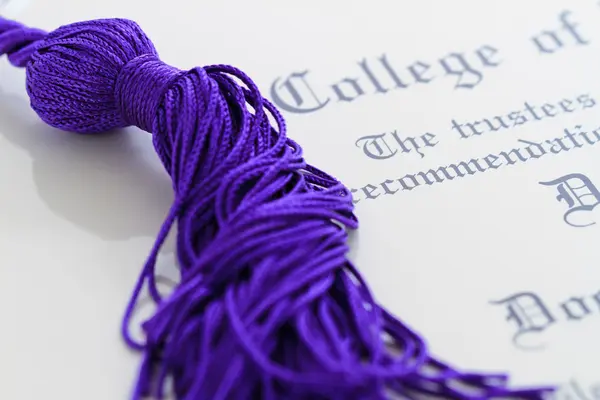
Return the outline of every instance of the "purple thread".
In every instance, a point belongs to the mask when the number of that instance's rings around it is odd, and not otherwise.
[[[170,378],[178,399],[297,399],[370,400],[391,398],[393,392],[413,399],[418,394],[431,394],[453,399],[486,399],[500,397],[539,399],[553,388],[509,389],[507,376],[460,372],[430,357],[423,339],[376,303],[362,278],[347,258],[347,230],[358,227],[349,191],[339,181],[303,161],[302,148],[286,136],[285,122],[274,106],[262,97],[254,83],[242,72],[230,66],[216,65],[182,71],[161,62],[152,43],[135,23],[124,19],[107,19],[71,24],[48,33],[0,18],[0,55],[7,54],[12,65],[25,68],[31,105],[45,123],[70,132],[97,133],[133,125],[151,133],[156,151],[173,181],[175,200],[140,275],[124,317],[122,331],[128,345],[144,354],[133,399],[150,395],[161,398]],[[176,222],[181,282],[167,298],[162,298],[156,286],[155,263],[161,246]],[[157,305],[156,314],[142,325],[147,342],[138,344],[129,333],[130,317],[145,284]]]

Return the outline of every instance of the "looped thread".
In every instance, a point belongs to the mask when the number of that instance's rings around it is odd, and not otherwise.
[[[153,127],[159,105],[164,95],[169,88],[184,72],[163,62],[154,54],[143,54],[131,60],[122,67],[115,84],[115,99],[126,123],[136,126],[148,132],[153,132]]]

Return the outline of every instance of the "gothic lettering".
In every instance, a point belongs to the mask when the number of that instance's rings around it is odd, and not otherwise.
[[[373,159],[380,160],[387,159],[393,156],[397,153],[397,149],[391,147],[387,141],[387,133],[382,134],[365,136],[358,139],[355,143],[356,147],[361,147],[363,151],[366,156]]]
[[[329,97],[323,100],[318,97],[307,79],[309,70],[299,72],[295,72],[291,74],[283,81],[278,77],[271,86],[271,96],[274,102],[283,110],[294,113],[310,113],[324,108],[329,102]]]
[[[513,336],[513,341],[519,348],[539,348],[539,345],[524,344],[522,339],[524,335],[542,332],[552,325],[557,321],[540,297],[531,292],[521,292],[501,300],[496,301],[492,301],[492,304],[504,306],[507,313],[506,320],[514,324],[516,331]]]
[[[591,146],[600,142],[600,128],[594,131],[598,140],[592,140],[592,136],[578,125],[573,128],[564,130],[563,136],[542,141],[518,139],[519,146],[495,153],[490,153],[486,155],[406,174],[402,177],[394,179],[389,177],[390,181],[401,180],[410,175],[410,184],[401,185],[401,190],[395,191],[386,189],[379,184],[369,184],[356,192],[354,198],[356,203],[365,200],[377,198],[372,193],[378,187],[381,192],[397,195],[407,190],[414,190],[420,186],[438,184],[514,165],[521,164],[562,153],[566,149],[570,151],[582,147]],[[600,193],[589,179],[583,174],[574,173],[563,177],[539,183],[548,186],[555,186],[558,193],[557,199],[566,203],[568,208],[563,219],[570,225],[574,227],[592,226],[595,222],[583,217],[583,222],[578,219],[583,212],[593,210],[600,202]],[[416,148],[411,146],[415,144],[419,146],[418,150],[437,143],[433,141],[433,136],[427,136],[413,137],[414,141],[404,141],[396,134],[399,141],[392,135],[384,139],[389,146],[389,151],[383,144],[379,143],[382,154],[390,154],[395,151],[400,154]],[[368,145],[371,152],[377,156],[370,158],[385,157],[378,154],[377,140],[383,141],[383,137],[376,135],[365,139],[357,145],[363,146]],[[404,144],[404,148],[400,147],[400,142]],[[363,192],[366,196],[358,196]]]
[[[599,299],[600,291],[593,294],[575,295],[562,302],[550,302],[533,292],[528,291],[514,294],[503,299],[489,302],[496,307],[502,307],[505,311],[505,318],[512,330],[512,340],[516,347],[522,350],[536,350],[544,347],[544,333],[558,324],[571,323],[584,323],[589,318],[600,317]]]
[[[343,72],[336,78],[324,82],[313,79],[309,82],[309,70],[296,71],[286,76],[275,79],[271,86],[270,96],[276,106],[287,112],[301,114],[316,112],[337,103],[352,103],[372,93],[389,95],[399,89],[407,90],[416,84],[433,84],[444,77],[454,79],[453,88],[472,90],[482,82],[485,71],[500,66],[499,50],[489,45],[485,45],[466,53],[452,52],[432,62],[417,60],[401,65],[384,54],[377,58],[363,57],[354,67]],[[336,103],[330,100],[337,99]]]
[[[584,39],[578,28],[579,25],[570,20],[571,13],[569,11],[565,11],[560,14],[559,18],[561,26],[556,30],[545,30],[531,39],[540,53],[552,54],[570,44],[583,45],[589,44],[588,40]]]
[[[451,130],[455,132],[463,139],[479,136],[487,133],[507,131],[513,128],[537,121],[556,118],[565,113],[570,113],[580,112],[586,109],[596,106],[596,100],[587,94],[575,96],[574,100],[563,98],[555,102],[547,102],[540,106],[531,103],[526,101],[519,110],[510,111],[504,114],[492,116],[470,121],[459,121],[456,119],[451,119]],[[562,150],[557,148],[557,152],[568,150],[565,146]]]

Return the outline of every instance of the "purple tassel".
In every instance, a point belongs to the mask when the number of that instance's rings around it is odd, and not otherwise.
[[[301,147],[286,136],[285,122],[274,106],[262,97],[252,80],[231,66],[217,65],[182,71],[161,62],[151,42],[134,21],[111,19],[75,23],[48,33],[0,18],[0,54],[6,54],[14,66],[25,67],[31,106],[45,123],[67,131],[92,134],[134,125],[152,134],[154,146],[173,182],[175,200],[140,275],[123,322],[123,335],[128,344],[144,354],[133,399],[162,398],[170,384],[178,399],[193,400],[218,399],[301,399],[366,400],[421,397],[428,394],[450,399],[479,399],[502,398],[541,399],[551,388],[517,390],[507,387],[507,376],[460,372],[432,358],[420,337],[376,303],[363,279],[346,257],[348,250],[346,230],[358,227],[349,190],[338,181],[304,161]],[[156,288],[155,264],[160,248],[176,223],[181,282],[165,299]],[[144,323],[145,343],[136,342],[128,331],[132,314],[144,285],[158,306],[154,316]]]

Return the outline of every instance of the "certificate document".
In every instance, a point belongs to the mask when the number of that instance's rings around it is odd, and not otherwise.
[[[475,0],[276,1],[108,0],[93,3],[74,0],[1,0],[0,14],[49,31],[67,23],[98,18],[119,17],[135,20],[151,38],[164,62],[182,69],[212,64],[231,64],[246,72],[287,119],[288,135],[303,146],[306,161],[338,178],[351,189],[361,227],[351,234],[351,259],[366,279],[379,303],[426,338],[431,354],[463,371],[510,373],[513,386],[559,386],[554,399],[600,400],[600,23],[600,3],[594,0],[479,1]],[[48,128],[29,107],[23,72],[0,60],[0,327],[0,398],[23,400],[59,399],[127,399],[131,394],[140,359],[122,343],[119,328],[126,302],[173,198],[171,183],[154,152],[149,135],[135,128],[93,136],[81,136]],[[173,237],[158,260],[166,287],[177,282]],[[153,310],[139,309],[140,322]]]

